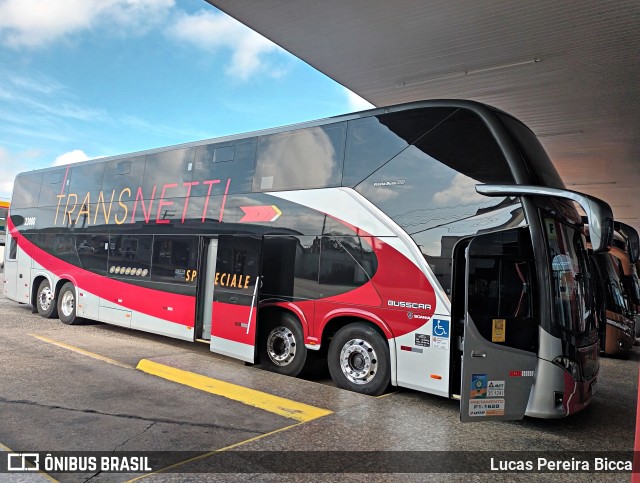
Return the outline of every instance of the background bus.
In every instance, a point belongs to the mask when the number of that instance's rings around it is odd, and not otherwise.
[[[3,269],[4,267],[4,253],[5,249],[6,229],[6,220],[8,216],[9,207],[10,205],[9,201],[0,200],[0,268]]]
[[[584,408],[591,399],[599,367],[592,287],[582,222],[573,202],[588,212],[595,252],[609,249],[613,218],[607,203],[566,189],[533,133],[516,119],[491,107],[468,101],[424,101],[327,119],[289,127],[165,148],[21,174],[16,180],[9,224],[12,249],[7,257],[5,294],[12,299],[33,304],[42,315],[71,323],[83,317],[188,340],[206,339],[212,350],[292,376],[325,360],[337,386],[368,394],[380,394],[391,384],[461,400],[462,420],[563,417]]]

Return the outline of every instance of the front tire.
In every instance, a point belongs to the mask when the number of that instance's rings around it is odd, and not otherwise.
[[[41,282],[37,291],[36,300],[36,308],[38,313],[45,318],[55,318],[57,315],[57,310],[55,294],[48,280],[44,278]]]
[[[67,282],[63,286],[58,296],[57,305],[58,314],[61,321],[65,324],[70,325],[74,325],[79,323],[80,319],[76,317],[76,292],[75,287],[71,282]]]
[[[330,344],[328,352],[328,366],[332,379],[337,387],[368,395],[375,396],[384,393],[390,382],[390,357],[388,343],[373,327],[364,323],[352,323],[340,329],[333,338]]]
[[[291,376],[298,376],[303,370],[307,356],[307,350],[304,344],[304,336],[301,324],[296,317],[287,313],[272,313],[266,322],[260,338],[259,355],[262,366],[269,371]]]

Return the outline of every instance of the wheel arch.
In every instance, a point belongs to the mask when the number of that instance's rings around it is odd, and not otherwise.
[[[331,311],[325,315],[320,326],[321,337],[320,338],[322,346],[329,341],[332,336],[342,327],[350,323],[362,322],[372,326],[385,340],[389,341],[394,338],[393,332],[386,322],[376,315],[364,310],[349,308],[340,308]]]
[[[67,276],[60,277],[55,286],[55,292],[56,300],[63,286],[68,282],[72,283],[74,287],[76,290],[76,297],[77,295],[77,285],[75,281],[72,277],[68,276]]]
[[[30,302],[35,312],[36,308],[36,302],[38,290],[43,280],[48,280],[50,287],[54,287],[54,285],[51,278],[48,274],[44,273],[37,273],[32,279],[30,295]]]
[[[259,332],[264,325],[264,321],[270,315],[286,313],[293,315],[298,320],[301,325],[305,339],[309,336],[310,331],[309,327],[310,325],[303,310],[295,304],[288,302],[275,302],[262,305],[258,308],[258,324],[257,328]]]

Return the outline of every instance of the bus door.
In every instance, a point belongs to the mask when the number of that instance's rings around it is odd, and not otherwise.
[[[460,390],[461,408],[461,420],[465,422],[487,420],[516,420],[523,419],[534,381],[534,372],[537,361],[538,337],[538,317],[534,291],[536,287],[535,272],[530,239],[527,229],[520,228],[500,232],[480,235],[471,240],[465,251],[465,303],[464,332],[462,346],[462,378]]]
[[[210,241],[207,253],[207,262],[204,307],[204,330],[210,330],[210,351],[236,358],[251,363],[255,362],[255,353],[258,293],[260,286],[260,274],[262,243],[262,237],[244,235],[221,235],[215,240]]]
[[[18,302],[29,303],[30,299],[29,287],[31,271],[30,268],[30,259],[22,250],[18,249],[17,240],[13,237],[9,235],[7,241],[4,270],[4,295]]]

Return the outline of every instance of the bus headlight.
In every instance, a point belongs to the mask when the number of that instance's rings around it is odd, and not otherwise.
[[[561,356],[554,359],[553,363],[562,368],[569,373],[570,373],[574,380],[576,381],[580,380],[580,373],[579,366],[576,362],[569,358],[565,356]]]

